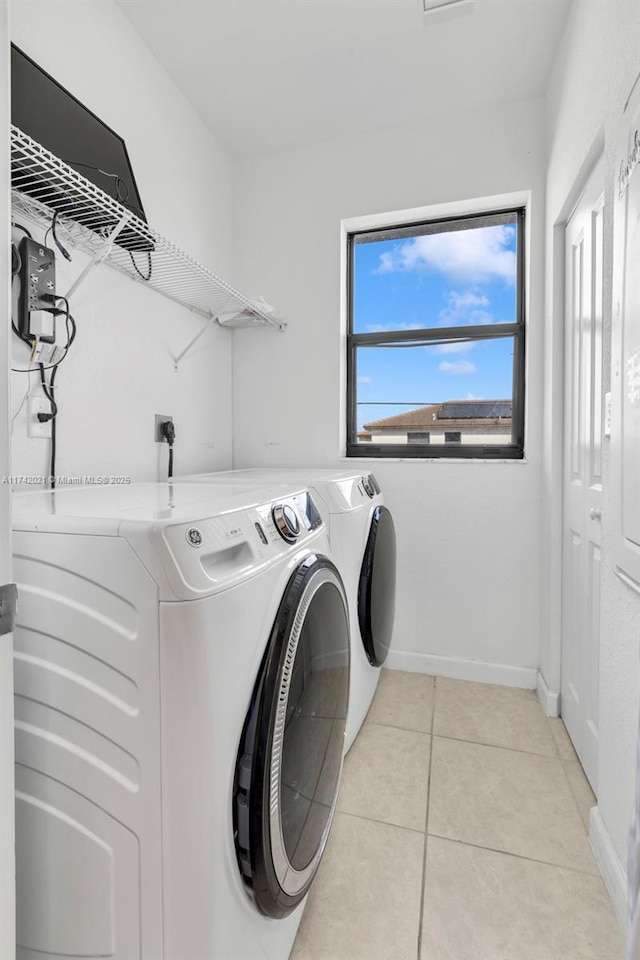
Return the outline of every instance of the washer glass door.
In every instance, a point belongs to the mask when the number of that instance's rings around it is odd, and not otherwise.
[[[335,566],[326,558],[312,555],[302,563],[288,584],[274,624],[240,747],[235,795],[236,847],[243,876],[261,911],[275,917],[287,915],[306,894],[321,859],[335,809],[342,767],[348,699],[350,652],[347,604],[342,582]]]

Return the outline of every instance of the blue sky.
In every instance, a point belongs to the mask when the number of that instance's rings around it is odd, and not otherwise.
[[[511,323],[516,321],[516,227],[508,224],[354,245],[354,333],[477,324]],[[513,340],[509,339],[400,348],[359,348],[357,366],[358,429],[366,422],[401,413],[423,404],[456,399],[503,399],[511,397]]]

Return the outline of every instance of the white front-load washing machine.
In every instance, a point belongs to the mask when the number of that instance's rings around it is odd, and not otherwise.
[[[311,495],[301,486],[254,484],[150,484],[18,494],[14,498],[14,549],[19,608],[15,639],[17,920],[18,956],[35,960],[44,956],[214,960],[287,960],[308,892],[328,838],[340,781],[348,697],[350,649],[347,601],[340,574],[331,560],[326,530]]]
[[[374,475],[355,470],[342,470],[303,468],[248,468],[214,474],[197,475],[181,478],[189,482],[228,482],[232,477],[236,482],[301,483],[310,488],[328,529],[333,560],[342,574],[348,596],[351,622],[352,655],[349,706],[345,747],[349,749],[356,737],[367,714],[380,677],[380,669],[387,657],[392,638],[395,607],[396,575],[396,539],[392,514],[385,504],[381,489]]]

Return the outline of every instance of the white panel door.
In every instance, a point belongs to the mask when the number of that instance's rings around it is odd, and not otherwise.
[[[574,213],[566,227],[565,364],[563,562],[563,636],[561,714],[578,755],[593,788],[597,790],[599,648],[602,472],[602,420],[603,187],[603,172],[601,161],[594,171]]]
[[[15,956],[14,861],[13,679],[12,635],[0,635],[0,957],[9,958]],[[0,132],[0,258],[0,478],[10,474],[9,387],[9,317],[10,309],[9,244],[10,228],[8,159],[9,155],[9,41],[7,0],[0,0]],[[10,486],[5,483],[0,485],[0,585],[11,581],[10,544]]]
[[[614,236],[613,252],[612,341],[611,350],[612,419],[610,460],[612,553],[617,574],[629,586],[640,593],[640,159],[638,155],[638,131],[640,127],[640,86],[636,86],[624,111],[617,140],[615,169],[618,174],[615,185],[613,204]]]

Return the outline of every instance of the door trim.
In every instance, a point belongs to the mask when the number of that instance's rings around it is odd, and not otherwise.
[[[590,177],[604,153],[604,125],[597,132],[571,185],[550,230],[549,244],[550,252],[547,262],[548,280],[546,285],[547,317],[545,328],[545,344],[544,366],[547,388],[544,399],[543,422],[547,426],[543,454],[543,473],[548,479],[543,488],[542,567],[542,594],[544,603],[541,627],[541,658],[537,683],[538,696],[547,716],[558,717],[560,708],[562,641],[562,540],[558,533],[563,524],[564,378],[565,274],[565,233],[566,227],[585,190]]]
[[[603,261],[605,185],[605,168],[602,156],[591,170],[588,181],[572,211],[564,230],[565,280],[563,444],[562,581],[562,630],[560,711],[581,763],[593,788],[597,791],[599,673],[600,597],[602,541],[601,512],[602,501],[603,387],[602,343],[603,329]]]

